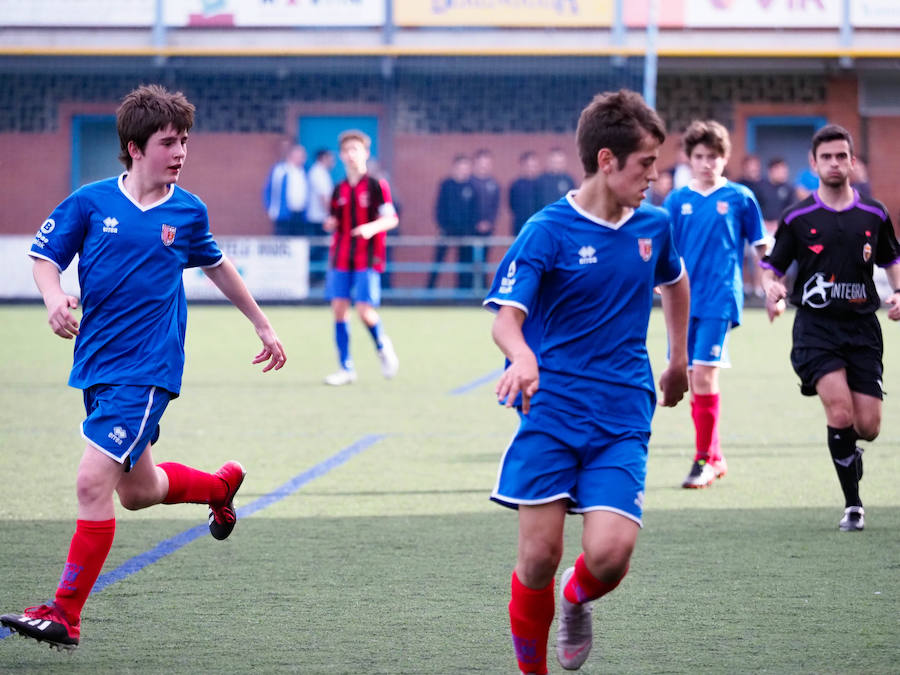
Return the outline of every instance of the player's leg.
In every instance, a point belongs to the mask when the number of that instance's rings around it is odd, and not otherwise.
[[[576,491],[577,502],[573,510],[584,513],[582,551],[575,564],[563,573],[560,589],[560,604],[557,637],[557,659],[565,669],[577,669],[585,662],[593,644],[592,615],[593,602],[615,589],[627,572],[641,524],[649,432],[608,429],[596,424],[591,435],[597,445],[582,451]]]
[[[717,478],[723,477],[727,471],[727,464],[721,450],[719,435],[720,402],[719,375],[720,368],[730,366],[727,348],[727,339],[731,324],[726,320],[692,318],[690,323],[689,344],[691,398],[691,414],[695,429],[695,454],[690,471],[682,483],[684,488],[701,488],[709,486]]]
[[[356,380],[356,375],[350,353],[350,333],[348,320],[351,301],[351,294],[352,272],[336,270],[329,268],[326,282],[326,297],[330,298],[331,307],[334,320],[334,337],[338,356],[339,370],[325,377],[325,383],[334,386],[339,386],[350,384]]]
[[[74,649],[79,645],[81,612],[111,548],[115,531],[113,492],[124,468],[116,461],[89,444],[85,449],[78,469],[76,488],[78,504],[76,528],[71,540],[68,555],[52,602],[28,608],[22,614],[4,614],[0,620],[4,626],[25,636],[48,643],[59,649]]]
[[[357,274],[353,289],[353,297],[359,317],[367,328],[373,341],[381,366],[382,374],[389,379],[395,377],[399,369],[399,361],[390,337],[385,332],[379,315],[376,309],[380,304],[381,298],[381,276],[379,272],[371,269]]]
[[[863,529],[863,505],[859,495],[859,485],[861,462],[861,451],[856,445],[859,435],[854,424],[854,398],[848,386],[845,369],[841,368],[828,373],[819,378],[814,386],[825,409],[828,436],[827,443],[845,500],[845,513],[839,525],[841,529],[846,531]]]
[[[547,644],[554,613],[554,576],[563,552],[563,531],[566,512],[566,500],[558,500],[547,504],[519,507],[519,529],[517,561],[512,577],[509,613],[513,644],[519,668],[522,673],[547,673]]]

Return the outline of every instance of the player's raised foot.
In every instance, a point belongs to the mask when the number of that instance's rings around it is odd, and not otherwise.
[[[331,386],[342,386],[351,384],[355,382],[357,378],[356,370],[340,369],[334,373],[327,375],[324,379],[324,383]]]
[[[80,636],[80,624],[71,625],[63,613],[52,604],[46,604],[28,608],[21,614],[5,614],[0,617],[0,624],[24,637],[48,643],[50,647],[61,651],[66,650],[70,652],[78,647]]]
[[[716,479],[722,478],[726,476],[728,468],[727,466],[727,462],[724,457],[717,460],[711,460],[707,463],[712,467]]]
[[[564,590],[574,573],[574,567],[570,567],[563,572],[559,587],[559,611],[556,648],[558,661],[563,668],[569,670],[577,670],[584,664],[591,650],[593,634],[592,627],[592,602],[578,603],[570,603],[565,597]]]
[[[695,460],[689,473],[682,483],[682,488],[695,489],[707,487],[713,483],[717,477],[714,469],[706,460]]]
[[[852,506],[846,508],[843,516],[839,523],[839,530],[846,532],[857,531],[862,531],[864,528],[864,510],[862,506]]]
[[[387,336],[383,336],[381,341],[383,346],[378,350],[378,356],[381,363],[381,368],[383,376],[388,379],[395,377],[399,369],[399,360],[394,349],[392,342]]]
[[[234,505],[234,497],[243,482],[246,472],[242,465],[236,461],[229,461],[214,474],[223,480],[227,487],[226,498],[219,504],[210,504],[209,513],[209,529],[212,536],[218,540],[224,540],[230,535],[235,526],[237,517]]]

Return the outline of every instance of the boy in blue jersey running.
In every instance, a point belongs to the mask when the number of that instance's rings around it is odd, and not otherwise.
[[[520,410],[520,428],[504,454],[491,499],[519,511],[519,552],[512,578],[509,611],[513,645],[521,673],[547,673],[547,640],[554,613],[554,577],[562,556],[566,511],[583,514],[583,552],[561,577],[557,657],[563,668],[577,669],[585,662],[592,645],[591,602],[613,590],[626,574],[641,522],[651,418],[656,404],[655,389],[645,342],[655,286],[661,287],[671,360],[660,380],[663,406],[674,406],[688,389],[686,341],[689,300],[688,280],[675,247],[667,214],[654,206],[640,206],[646,190],[657,175],[656,162],[665,133],[661,119],[634,91],[599,94],[581,113],[575,138],[586,176],[582,185],[531,217],[503,259],[484,305],[497,313],[491,335],[509,362],[495,389],[499,400]]]
[[[265,363],[262,372],[281,369],[286,359],[282,344],[230,261],[225,258],[210,233],[206,206],[197,197],[175,185],[183,167],[195,107],[182,95],[152,84],[129,92],[116,113],[124,174],[81,187],[60,204],[40,228],[30,249],[34,278],[46,304],[51,330],[64,339],[76,339],[69,385],[82,389],[86,415],[80,431],[86,443],[77,474],[77,524],[54,600],[19,613],[2,615],[0,622],[11,630],[61,649],[74,649],[79,645],[81,613],[111,547],[115,529],[114,492],[125,509],[137,510],[161,503],[208,503],[210,532],[217,539],[228,538],[236,522],[233,500],[246,474],[240,463],[231,460],[212,475],[172,461],[155,465],[150,446],[159,438],[159,423],[170,400],[179,396],[183,368],[187,307],[182,279],[184,268],[201,267],[213,283],[248,317],[263,345],[253,364]],[[77,255],[83,312],[80,323],[72,313],[79,301],[61,290],[59,275]]]
[[[765,253],[766,236],[760,208],[752,192],[743,185],[728,180],[722,176],[730,154],[729,132],[719,122],[711,121],[693,121],[686,130],[682,140],[692,173],[692,179],[688,185],[669,194],[663,205],[670,213],[677,248],[683,256],[691,285],[690,322],[688,337],[688,355],[690,372],[691,414],[695,429],[695,455],[690,471],[682,483],[683,488],[704,488],[727,473],[727,464],[721,449],[718,429],[720,413],[719,369],[730,367],[727,345],[729,331],[740,324],[743,306],[743,260],[746,240],[753,247],[760,260]]]

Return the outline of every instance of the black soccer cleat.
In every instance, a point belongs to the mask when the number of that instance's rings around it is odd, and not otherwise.
[[[80,625],[71,625],[61,611],[52,604],[45,604],[28,608],[21,614],[5,614],[0,617],[0,623],[13,632],[19,633],[22,637],[34,639],[39,642],[47,642],[51,648],[55,648],[60,651],[65,650],[72,652],[78,647],[80,636]]]

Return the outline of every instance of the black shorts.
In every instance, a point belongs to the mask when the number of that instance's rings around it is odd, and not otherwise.
[[[857,315],[846,318],[835,318],[800,309],[796,313],[793,328],[793,345],[790,358],[794,370],[801,379],[801,394],[808,396],[816,395],[816,385],[821,376],[845,368],[849,390],[882,399],[883,351],[883,340],[880,324],[874,313]]]

